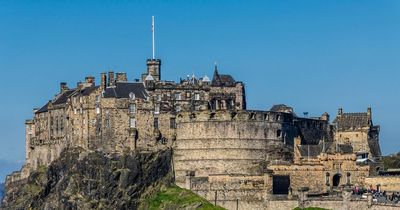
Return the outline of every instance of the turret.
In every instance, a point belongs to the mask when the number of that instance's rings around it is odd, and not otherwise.
[[[147,73],[143,74],[142,77],[143,82],[147,76],[150,75],[154,78],[154,81],[160,81],[161,79],[161,60],[159,59],[148,59],[146,63],[147,63]]]

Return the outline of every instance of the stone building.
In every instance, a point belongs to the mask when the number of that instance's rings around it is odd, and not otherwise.
[[[21,172],[11,175],[9,179],[25,179],[31,171],[42,165],[48,165],[58,158],[63,149],[71,147],[79,147],[89,150],[101,150],[107,153],[121,153],[132,150],[145,151],[172,147],[174,151],[173,161],[176,185],[190,189],[209,200],[230,209],[235,209],[240,203],[241,209],[254,209],[267,208],[268,202],[273,196],[286,195],[298,196],[296,189],[307,187],[312,194],[322,194],[340,190],[343,185],[363,185],[368,177],[376,174],[380,169],[379,126],[372,124],[372,112],[370,108],[364,113],[344,113],[341,108],[331,124],[329,113],[324,113],[318,117],[298,117],[291,107],[281,104],[275,105],[268,111],[246,110],[245,84],[228,75],[220,74],[216,65],[212,78],[188,76],[178,82],[161,80],[161,59],[147,59],[147,71],[141,75],[141,79],[130,81],[126,73],[120,72],[101,73],[98,85],[93,76],[88,76],[71,89],[65,83],[61,83],[59,93],[39,109],[34,109],[34,118],[26,121],[26,163]]]
[[[207,77],[197,78],[194,75],[185,79],[181,79],[179,83],[171,81],[165,81],[161,79],[161,59],[148,59],[147,64],[147,70],[142,76],[142,80],[128,81],[126,73],[118,72],[110,72],[100,74],[100,84],[96,85],[94,76],[87,76],[83,82],[79,82],[75,88],[69,88],[65,82],[60,84],[60,91],[55,98],[49,101],[42,107],[34,111],[34,119],[26,121],[26,148],[27,166],[35,170],[40,164],[48,165],[59,156],[61,151],[65,148],[78,146],[87,149],[94,150],[99,149],[111,153],[137,149],[144,150],[158,149],[171,146],[176,137],[176,118],[178,113],[186,111],[229,110],[242,110],[246,108],[244,84],[234,80],[232,76],[219,74],[216,66],[212,80]]]

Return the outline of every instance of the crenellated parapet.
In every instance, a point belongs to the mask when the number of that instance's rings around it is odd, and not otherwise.
[[[252,122],[257,122],[278,123],[282,124],[287,123],[293,123],[293,115],[289,113],[277,112],[268,111],[246,110],[219,110],[215,111],[211,110],[205,111],[181,112],[177,115],[177,122],[180,123],[201,122],[208,121],[229,121]]]

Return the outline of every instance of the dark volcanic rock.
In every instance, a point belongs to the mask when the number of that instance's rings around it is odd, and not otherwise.
[[[86,153],[79,149],[73,149],[62,153],[61,157],[47,168],[41,168],[37,171],[31,174],[29,178],[24,183],[7,186],[7,192],[3,204],[5,209],[24,209],[28,208],[37,209],[137,209],[141,198],[145,194],[151,194],[151,191],[157,191],[157,187],[161,185],[168,185],[172,183],[171,158],[171,150],[165,150],[156,152],[138,153],[140,152],[121,155],[107,155],[101,152],[96,152]]]

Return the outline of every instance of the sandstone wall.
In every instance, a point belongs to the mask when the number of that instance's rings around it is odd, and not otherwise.
[[[365,178],[365,185],[368,186],[372,186],[375,190],[377,185],[380,185],[381,190],[384,191],[400,192],[400,177],[398,176],[378,176],[374,177],[369,177]]]

